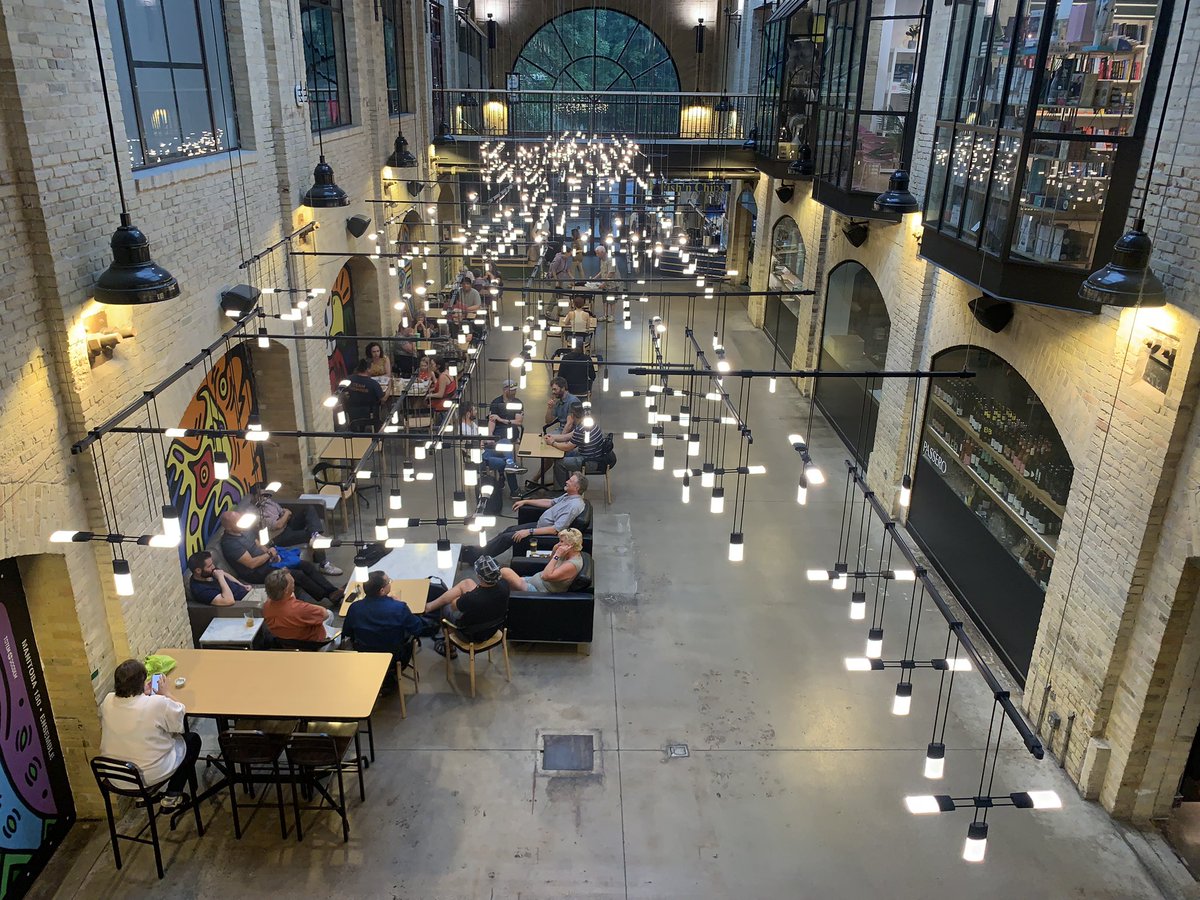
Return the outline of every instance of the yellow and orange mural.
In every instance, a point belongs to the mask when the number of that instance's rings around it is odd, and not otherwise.
[[[348,377],[357,358],[357,344],[352,338],[356,331],[353,302],[353,286],[348,263],[339,271],[331,291],[331,299],[326,309],[325,318],[329,339],[327,350],[331,393],[336,393],[340,381]]]
[[[251,489],[265,481],[265,471],[261,452],[252,443],[233,437],[189,437],[174,439],[168,447],[165,463],[167,483],[171,498],[181,513],[183,537],[181,555],[184,562],[193,553],[202,549],[217,529],[221,513],[233,508],[247,496]],[[181,428],[245,430],[256,407],[247,349],[240,345],[228,352],[215,364],[193,396],[180,422]],[[223,481],[216,480],[213,454],[223,451],[229,459],[230,477]]]

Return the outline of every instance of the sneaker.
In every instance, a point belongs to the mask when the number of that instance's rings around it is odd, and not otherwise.
[[[320,571],[324,574],[332,576],[338,576],[343,574],[343,570],[327,561],[320,566]]]
[[[178,808],[184,804],[184,797],[182,793],[165,793],[160,800],[160,808],[163,810],[173,810]]]
[[[506,475],[512,475],[523,474],[528,471],[527,467],[521,466],[506,466],[504,470]]]

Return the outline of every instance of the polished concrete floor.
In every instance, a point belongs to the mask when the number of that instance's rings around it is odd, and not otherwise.
[[[1065,801],[1060,812],[993,810],[986,862],[973,866],[960,859],[969,813],[914,818],[904,809],[903,796],[932,790],[920,774],[938,685],[930,672],[918,673],[910,717],[890,715],[896,673],[846,673],[842,657],[861,654],[866,626],[847,620],[845,596],[805,582],[804,569],[833,564],[844,485],[836,475],[801,508],[794,501],[798,461],[784,436],[805,426],[808,406],[783,382],[775,396],[755,390],[753,462],[765,463],[767,475],[753,477],[745,510],[746,561],[737,567],[725,561],[730,519],[709,514],[705,497],[683,508],[676,479],[652,470],[649,446],[620,441],[612,507],[593,491],[598,513],[596,638],[590,654],[517,648],[510,685],[501,666],[483,667],[477,699],[465,695],[465,665],[455,687],[444,678],[441,659],[427,649],[418,656],[423,682],[402,721],[394,698],[381,700],[375,720],[377,759],[366,774],[368,800],[361,804],[352,785],[350,842],[343,844],[335,816],[309,812],[303,843],[281,839],[273,810],[260,810],[239,842],[224,803],[204,808],[208,832],[200,839],[187,820],[165,840],[166,880],[157,881],[149,848],[133,849],[118,873],[103,828],[61,852],[53,879],[60,897],[354,896],[368,898],[932,898],[1151,898],[1163,896],[1122,832],[1099,807],[1081,800],[1053,760],[1034,761],[1006,727],[993,792],[1053,788]],[[947,733],[947,775],[935,791],[974,795],[992,702],[977,673],[959,677]],[[538,774],[538,733],[590,731],[600,732],[595,773],[579,778]],[[614,366],[612,392],[597,397],[597,414],[607,430],[647,429],[641,399],[618,399],[616,390],[642,386]],[[735,304],[729,313],[726,343],[734,361],[766,363],[770,347]],[[829,473],[839,472],[844,452],[828,427],[815,425],[813,454]],[[640,359],[645,343],[641,328],[615,332],[610,359]],[[946,633],[928,605],[919,656],[939,656]],[[677,315],[670,332],[671,358],[688,359]],[[546,376],[539,369],[524,397],[536,412]],[[888,638],[903,632],[905,603],[892,603]],[[508,368],[493,362],[487,374],[488,397]],[[688,757],[669,758],[668,744],[687,744]],[[488,349],[511,352],[512,334]]]

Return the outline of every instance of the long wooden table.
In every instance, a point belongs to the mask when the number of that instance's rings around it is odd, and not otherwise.
[[[536,433],[525,432],[517,449],[517,456],[523,458],[562,459],[565,455],[564,451],[545,443],[543,435]]]
[[[419,615],[424,613],[428,598],[429,580],[423,579],[392,579],[389,596],[404,602],[414,614]],[[344,618],[347,614],[353,602],[357,600],[355,593],[362,585],[352,581],[346,587],[346,596],[339,611],[339,615]]]
[[[184,705],[188,716],[224,718],[293,719],[348,721],[369,719],[385,675],[392,664],[391,654],[358,652],[282,652],[164,648],[155,652],[173,657],[178,665],[167,675],[170,695]],[[178,688],[173,685],[178,676],[186,677],[186,685]]]

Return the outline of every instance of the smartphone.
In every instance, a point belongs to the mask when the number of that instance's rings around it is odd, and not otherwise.
[[[160,674],[154,674],[151,679],[151,692],[154,694],[159,694],[161,681],[163,676]]]

